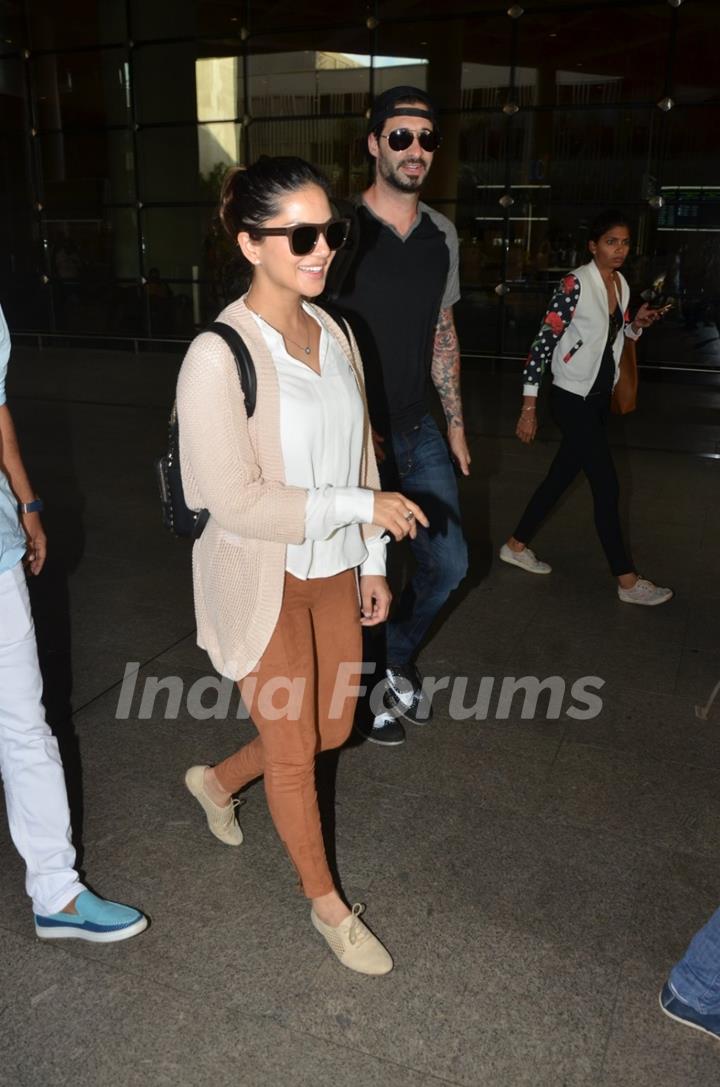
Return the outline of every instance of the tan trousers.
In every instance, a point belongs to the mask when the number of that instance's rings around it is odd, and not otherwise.
[[[277,832],[297,870],[306,896],[313,899],[334,890],[325,852],[315,785],[315,754],[341,745],[350,733],[357,697],[346,693],[359,685],[362,656],[361,632],[355,572],[351,570],[328,578],[300,580],[286,573],[282,607],[274,633],[255,672],[241,680],[238,687],[260,735],[215,767],[218,783],[231,794],[263,774],[269,809]]]

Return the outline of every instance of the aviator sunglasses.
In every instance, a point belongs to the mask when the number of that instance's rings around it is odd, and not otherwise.
[[[328,247],[332,251],[337,251],[343,246],[347,238],[350,224],[350,219],[331,219],[322,224],[313,224],[303,223],[282,227],[257,227],[249,224],[246,229],[251,236],[286,236],[292,253],[297,256],[305,256],[312,252],[316,246],[321,234],[325,237]]]
[[[434,152],[440,146],[440,136],[436,131],[423,129],[417,132],[407,128],[398,128],[385,135],[378,137],[387,139],[389,147],[394,151],[404,151],[411,147],[416,136],[422,149],[427,152]]]

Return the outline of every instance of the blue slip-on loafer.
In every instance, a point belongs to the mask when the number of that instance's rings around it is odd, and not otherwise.
[[[661,1010],[671,1019],[720,1039],[720,1012],[710,1013],[701,1013],[675,996],[667,982],[663,987],[659,999]]]
[[[128,939],[145,930],[148,924],[147,918],[139,911],[134,908],[100,898],[88,890],[83,890],[77,897],[75,905],[77,913],[73,914],[61,912],[46,916],[35,914],[35,934],[42,939],[76,938],[92,942],[107,943]]]

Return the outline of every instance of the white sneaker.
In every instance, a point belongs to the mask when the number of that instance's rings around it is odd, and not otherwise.
[[[650,581],[639,576],[636,583],[630,590],[618,586],[618,597],[623,602],[647,606],[655,606],[666,602],[673,597],[673,591],[668,588],[659,587]]]
[[[509,564],[515,565],[531,573],[545,575],[551,573],[551,566],[544,562],[540,561],[529,547],[525,547],[522,551],[516,552],[511,549],[507,544],[503,544],[499,552],[499,556],[501,560]]]

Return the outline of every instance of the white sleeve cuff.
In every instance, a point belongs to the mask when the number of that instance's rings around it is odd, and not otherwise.
[[[305,538],[318,541],[327,539],[339,528],[352,524],[372,523],[374,507],[374,496],[372,490],[356,487],[335,487],[328,485],[320,488],[309,488],[305,514]]]
[[[365,544],[367,549],[367,557],[360,566],[360,576],[373,575],[382,576],[386,576],[386,550],[388,538],[384,533],[365,540]]]
[[[633,330],[631,321],[624,326],[624,333],[626,337],[635,341],[639,339],[642,334],[643,330],[641,327],[637,332]]]
[[[539,388],[538,384],[523,384],[523,395],[536,397],[538,396]]]
[[[357,487],[347,487],[343,488],[334,488],[335,498],[335,508],[338,525],[357,524],[367,524],[372,523],[374,508],[374,495],[370,489]]]

